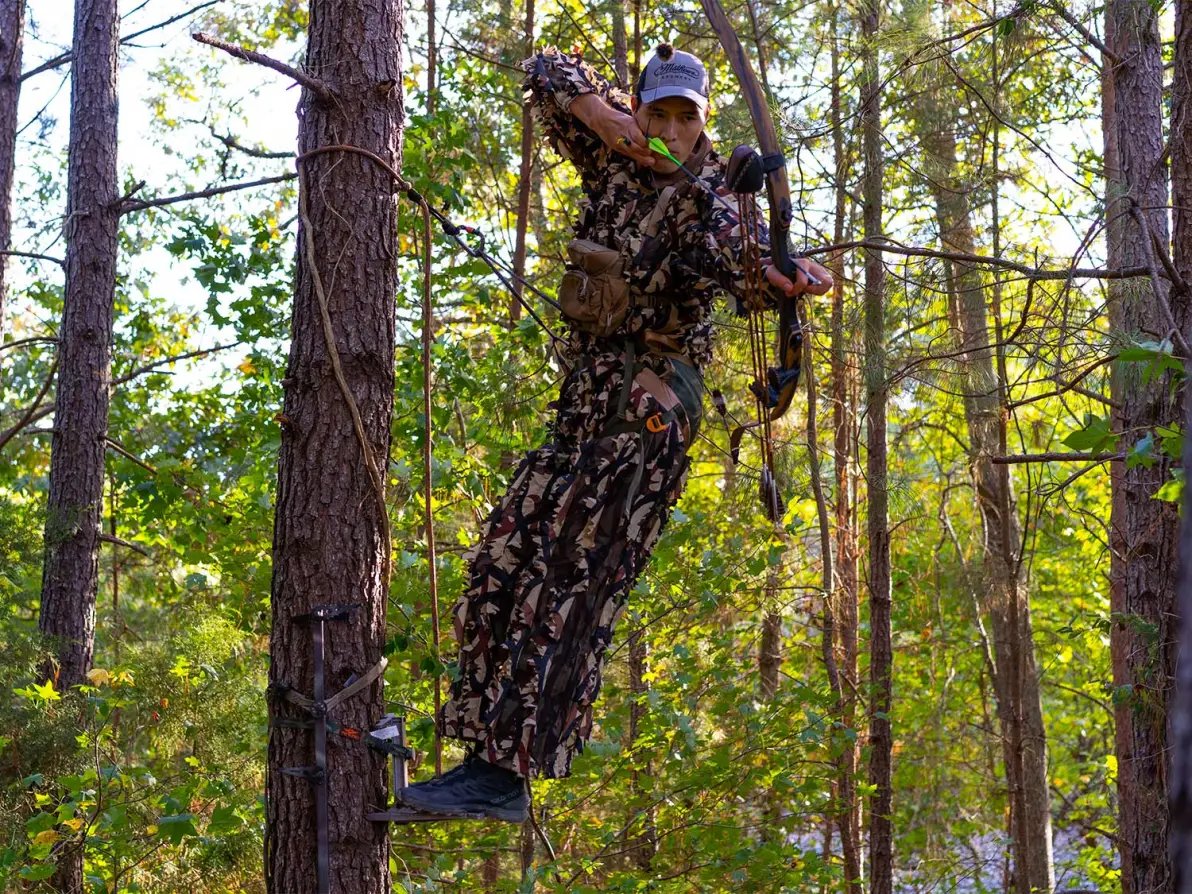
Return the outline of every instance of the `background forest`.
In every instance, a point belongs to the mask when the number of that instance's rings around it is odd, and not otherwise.
[[[464,823],[391,827],[387,880],[354,890],[493,892],[1155,892],[1176,890],[1166,858],[1166,706],[1172,684],[1182,349],[1188,256],[1171,249],[1167,169],[1188,200],[1188,151],[1167,137],[1185,91],[1171,2],[888,2],[745,0],[728,11],[763,79],[789,164],[796,245],[838,272],[834,294],[807,303],[806,388],[776,431],[785,516],[772,526],[757,503],[757,446],[746,437],[739,466],[728,458],[729,429],[750,413],[748,344],[739,319],[724,309],[707,387],[724,393],[727,417],[710,406],[687,489],[617,632],[592,743],[567,781],[535,783],[534,826]],[[84,891],[263,892],[271,562],[300,209],[294,163],[300,90],[288,76],[191,40],[197,31],[303,69],[311,14],[297,0],[124,0],[119,4],[117,190],[110,404],[103,444],[94,651],[71,686],[45,672],[62,658],[46,631],[46,547],[69,535],[47,505],[64,365],[71,77],[84,69],[65,0],[0,0],[0,132],[0,162],[16,160],[1,219],[9,247],[0,312],[0,877],[5,891],[69,890],[71,864]],[[464,553],[523,453],[542,439],[560,374],[547,335],[484,264],[425,226],[416,204],[397,204],[396,356],[389,463],[383,475],[393,558],[384,627],[385,695],[433,770],[435,690],[452,669],[450,607],[463,585]],[[579,184],[523,113],[518,62],[539,45],[572,48],[625,84],[660,40],[701,55],[713,75],[711,134],[722,151],[757,141],[734,74],[699,7],[623,0],[419,3],[404,11],[401,176],[533,286],[554,293]],[[424,252],[431,258],[433,322],[423,316]],[[328,477],[361,463],[354,450],[326,459]],[[434,382],[424,405],[424,334]],[[527,290],[526,300],[555,327],[556,315]],[[433,602],[441,607],[444,647],[436,647]]]

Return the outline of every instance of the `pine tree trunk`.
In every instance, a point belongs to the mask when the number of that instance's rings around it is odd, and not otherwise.
[[[835,486],[834,531],[836,630],[839,672],[842,680],[840,720],[846,730],[855,730],[858,686],[859,593],[857,507],[856,378],[848,358],[856,347],[851,328],[845,326],[845,275],[843,254],[838,254],[830,261],[834,279],[831,316],[831,366],[834,440],[833,445]],[[841,744],[837,786],[840,820],[840,834],[848,894],[861,894],[863,883],[861,847],[861,810],[855,787],[860,757],[858,745]],[[840,245],[845,237],[849,166],[844,139],[839,40],[834,36],[831,47],[832,87],[830,110],[832,129],[835,179],[834,188],[835,204],[833,242]],[[833,7],[833,21],[839,24],[840,7]]]
[[[118,224],[116,151],[117,139],[117,16],[115,0],[78,0],[75,17],[68,179],[66,284],[59,350],[59,366],[45,539],[45,560],[39,626],[43,633],[58,639],[58,683],[61,690],[82,682],[92,663],[98,569],[98,540],[108,416],[113,304],[116,273]]]
[[[965,352],[959,361],[964,381],[964,406],[969,438],[969,457],[978,511],[983,527],[980,579],[986,583],[981,609],[990,617],[993,639],[995,689],[1013,826],[1012,844],[1019,892],[1051,892],[1055,887],[1045,733],[1028,595],[1018,559],[1021,531],[1006,467],[994,467],[990,457],[1001,453],[1005,431],[1000,396],[1003,387],[995,367],[987,318],[986,285],[977,266],[953,260],[948,283],[956,313],[959,347]],[[956,111],[936,90],[928,89],[920,96],[918,114],[926,175],[931,183],[942,250],[976,254],[967,189],[957,178]]]
[[[1172,779],[1170,788],[1173,889],[1178,894],[1192,894],[1192,486],[1184,489],[1183,523],[1181,529],[1180,555],[1178,663],[1176,693],[1171,713]],[[1171,141],[1171,171],[1173,215],[1173,262],[1185,284],[1192,284],[1192,145],[1185,138]],[[1188,134],[1192,126],[1192,0],[1176,0],[1175,69],[1172,86],[1171,134]],[[1185,387],[1184,432],[1192,432],[1192,388]],[[1184,437],[1183,469],[1192,469],[1192,437]],[[1192,376],[1191,364],[1185,361],[1185,370]],[[1192,337],[1185,323],[1185,337]]]
[[[892,738],[890,718],[892,697],[891,562],[888,514],[887,451],[887,392],[884,304],[884,268],[880,251],[865,251],[864,342],[864,378],[867,414],[866,478],[868,493],[867,529],[869,557],[868,584],[870,603],[870,741],[869,784],[874,787],[869,810],[870,894],[893,894],[892,779]],[[877,0],[865,0],[860,9],[863,39],[860,108],[864,170],[862,176],[864,239],[876,240],[882,237],[883,173],[881,122],[881,86],[877,42],[880,15]]]
[[[98,554],[108,422],[112,327],[117,259],[117,48],[119,23],[116,0],[78,0],[75,8],[66,219],[66,277],[63,317],[59,332],[58,375],[51,454],[39,630],[56,641],[56,685],[60,692],[84,682],[92,664],[98,579]],[[59,852],[53,886],[63,894],[83,891],[83,843],[74,841]]]
[[[313,690],[312,631],[298,617],[320,603],[355,605],[349,620],[327,624],[326,690],[329,695],[343,688],[352,675],[363,675],[382,657],[390,553],[388,530],[346,399],[336,380],[321,317],[319,287],[325,290],[330,327],[348,389],[358,408],[366,440],[382,471],[388,458],[394,382],[394,303],[397,281],[395,188],[388,174],[373,162],[355,154],[331,153],[302,160],[308,219],[301,221],[291,345],[285,391],[274,538],[270,682],[310,694]],[[336,92],[331,105],[304,91],[300,109],[299,145],[302,152],[337,143],[366,148],[399,167],[403,118],[401,50],[404,36],[402,5],[394,0],[312,0],[306,69]],[[332,894],[382,894],[389,890],[387,828],[365,818],[386,803],[386,771],[382,756],[355,744],[331,742],[326,756]],[[266,870],[269,890],[278,894],[314,890],[317,854],[314,787],[307,780],[283,774],[283,768],[314,765],[313,737],[309,731],[275,726],[269,731]],[[383,711],[381,680],[336,708],[333,719],[347,726],[369,729]],[[306,258],[309,248],[316,260],[318,280]]]
[[[517,295],[524,297],[521,282],[525,277],[527,252],[527,234],[530,223],[530,202],[534,181],[534,127],[531,106],[523,101],[521,117],[521,158],[518,185],[518,197],[515,242],[513,265],[514,276],[513,285]],[[525,0],[524,57],[528,57],[535,50],[533,37],[535,10],[534,0]],[[511,323],[515,323],[521,318],[522,306],[517,297],[511,297],[509,307],[509,316]]]
[[[21,79],[25,0],[0,0],[0,251],[9,250],[11,242],[11,195],[15,163],[15,152]],[[7,301],[6,257],[0,254],[0,343],[5,330]]]
[[[1169,818],[1167,800],[1167,704],[1173,681],[1178,518],[1174,505],[1152,498],[1170,474],[1170,462],[1156,451],[1157,460],[1151,467],[1111,464],[1112,503],[1110,533],[1111,651],[1113,660],[1120,816],[1119,829],[1123,894],[1146,894],[1171,890],[1171,863],[1167,845]],[[1147,0],[1112,0],[1106,7],[1106,45],[1118,59],[1106,62],[1104,112],[1108,264],[1111,268],[1144,265],[1154,258],[1151,239],[1168,246],[1166,168],[1163,162],[1163,63],[1156,9]],[[1128,448],[1157,424],[1170,425],[1179,418],[1178,399],[1167,375],[1144,384],[1142,363],[1115,363],[1111,387],[1114,402],[1113,431],[1121,433],[1120,448]],[[1109,321],[1115,336],[1124,340],[1165,338],[1169,331],[1161,304],[1168,296],[1156,294],[1147,278],[1112,281],[1109,290]],[[1183,324],[1183,312],[1175,307],[1177,325]]]
[[[644,872],[648,872],[657,849],[656,811],[649,801],[652,795],[642,798],[641,779],[652,777],[652,762],[646,761],[639,767],[637,756],[632,750],[640,735],[641,723],[647,712],[646,701],[648,686],[645,678],[648,671],[649,649],[644,626],[639,623],[628,636],[629,681],[631,698],[629,717],[628,741],[632,764],[630,783],[632,815],[627,818],[630,830],[624,846],[629,851],[634,866]]]

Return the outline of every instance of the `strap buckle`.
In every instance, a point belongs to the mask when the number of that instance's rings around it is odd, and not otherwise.
[[[645,425],[648,431],[652,433],[659,433],[664,432],[670,423],[666,421],[665,422],[661,413],[656,413],[645,420]]]

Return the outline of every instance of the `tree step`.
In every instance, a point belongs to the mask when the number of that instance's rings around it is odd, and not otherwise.
[[[427,812],[404,806],[399,806],[380,812],[369,813],[367,817],[370,821],[403,824],[473,819],[484,819],[482,815],[477,813],[461,814],[444,814]]]

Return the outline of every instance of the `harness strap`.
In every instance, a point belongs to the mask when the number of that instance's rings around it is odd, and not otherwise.
[[[323,702],[325,711],[329,712],[343,702],[361,692],[379,678],[387,666],[387,658],[383,657],[362,676]],[[270,686],[267,695],[279,697],[309,712],[315,705],[314,699],[284,684]]]

